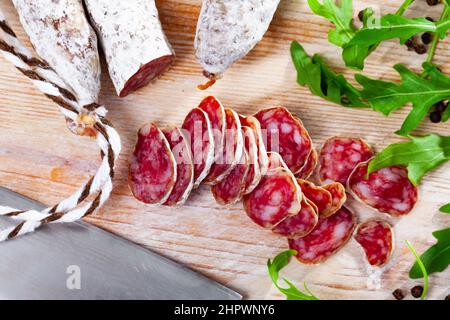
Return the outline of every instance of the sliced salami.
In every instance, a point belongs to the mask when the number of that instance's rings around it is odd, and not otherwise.
[[[194,188],[198,187],[208,174],[214,161],[214,139],[208,115],[202,110],[198,108],[193,108],[186,117],[181,129],[185,130],[186,134],[189,138],[194,166]]]
[[[295,215],[291,217],[288,217],[275,226],[272,230],[274,233],[293,239],[303,237],[310,233],[314,228],[318,221],[318,215],[315,207],[304,197],[303,198],[301,204],[301,208],[299,212]]]
[[[268,160],[267,151],[265,147],[260,123],[255,117],[251,116],[243,117],[245,116],[240,116],[240,121],[243,126],[247,126],[251,128],[254,132],[258,149],[258,160],[260,168],[261,175],[265,175],[268,169]]]
[[[276,152],[267,152],[268,162],[268,170],[266,174],[269,174],[270,170],[278,168],[284,168],[289,171],[290,171],[280,154]]]
[[[302,179],[307,179],[311,176],[318,164],[319,159],[317,151],[314,149],[312,149],[310,154],[304,165],[300,170],[300,171],[296,173],[296,177]]]
[[[297,181],[302,190],[303,195],[312,202],[316,205],[317,209],[319,215],[327,217],[331,215],[331,213],[334,209],[333,202],[333,197],[329,191],[321,187],[316,186],[311,182],[301,179],[297,179]]]
[[[258,149],[254,132],[250,127],[242,126],[242,130],[244,139],[244,143],[245,151],[247,152],[249,160],[249,168],[248,173],[246,178],[245,189],[244,193],[247,194],[253,191],[259,183],[261,179],[262,175],[261,175],[259,163],[258,158]]]
[[[226,121],[225,110],[222,104],[216,98],[212,96],[208,96],[202,100],[198,107],[207,113],[210,121],[214,139],[215,146],[214,157],[216,162],[222,155],[224,144],[225,137]]]
[[[129,184],[132,192],[136,199],[147,204],[162,204],[166,202],[173,189],[177,179],[177,168],[174,156],[171,151],[169,143],[159,128],[153,122],[141,128],[138,133],[138,139],[130,162],[129,171]]]
[[[367,259],[370,265],[378,267],[384,266],[389,260],[393,252],[394,240],[394,236],[392,228],[386,221],[380,220],[371,220],[361,224],[356,231],[355,240],[360,244],[364,251]]]
[[[357,199],[369,206],[381,212],[389,214],[393,216],[400,216],[409,213],[414,207],[418,198],[418,189],[412,184],[408,178],[408,173],[406,167],[394,166],[381,169],[374,172],[369,175],[368,179],[366,179],[369,160],[358,165],[350,175],[347,186],[350,193]]]
[[[224,146],[222,149],[221,154],[212,166],[210,171],[204,182],[206,183],[215,185],[224,179],[234,168],[240,160],[242,156],[244,148],[244,143],[241,125],[238,114],[231,109],[225,108],[225,114],[226,124]]]
[[[307,264],[319,264],[342,248],[350,238],[357,224],[357,218],[349,209],[342,207],[337,213],[332,216],[327,218],[323,217],[319,217],[319,221],[313,231],[304,237],[296,239],[289,239],[289,247],[297,252],[296,258],[302,263]]]
[[[287,217],[297,214],[301,208],[301,203],[302,197],[301,190],[291,172],[282,167],[269,170],[262,178],[257,187],[249,194],[244,196],[243,200],[244,208],[247,214],[254,222],[263,227],[271,229]]]
[[[177,127],[174,126],[161,129],[169,144],[177,166],[177,178],[173,189],[164,205],[173,206],[179,206],[183,205],[191,193],[193,187],[194,169],[189,142],[187,137],[184,136],[181,130]]]
[[[211,78],[220,78],[223,73],[235,62],[243,57],[260,41],[267,30],[275,12],[280,0],[249,0],[245,1],[225,0],[204,0],[202,6],[198,22],[195,40],[196,57],[204,70],[204,74]]]
[[[276,107],[274,108],[264,109],[258,112],[255,116],[260,122],[263,133],[266,137],[265,146],[268,151],[274,151],[279,153],[291,171],[295,174],[299,172],[305,164],[312,150],[312,141],[307,131],[299,119],[295,117],[284,107]]]
[[[85,105],[97,102],[100,89],[100,63],[97,45],[97,38],[86,17],[81,0],[42,0],[38,1],[22,0],[12,0],[19,15],[20,20],[38,55],[47,62],[75,93],[77,100],[81,105]]]
[[[103,48],[108,66],[110,76],[119,96],[123,97],[147,84],[170,66],[174,58],[174,53],[165,35],[160,22],[157,8],[154,0],[113,1],[109,0],[84,0],[93,25],[96,29]]]
[[[243,195],[244,195],[248,172],[249,172],[249,158],[246,151],[244,150],[240,161],[228,175],[222,181],[215,185],[211,187],[211,190],[215,199],[219,204],[224,205],[230,205],[235,203],[241,200]]]
[[[345,188],[342,184],[338,182],[334,182],[323,186],[321,187],[331,193],[332,199],[332,207],[330,211],[327,212],[329,213],[323,216],[328,217],[336,213],[345,203],[347,199],[347,195],[345,189]]]
[[[320,164],[318,172],[320,181],[325,184],[333,182],[339,182],[346,186],[349,175],[358,164],[372,158],[374,154],[370,146],[363,140],[359,138],[341,137],[332,137],[325,142],[320,152],[319,159],[319,164]]]

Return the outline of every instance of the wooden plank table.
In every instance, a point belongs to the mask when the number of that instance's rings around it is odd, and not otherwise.
[[[105,70],[103,74],[101,102],[108,106],[110,118],[123,138],[123,153],[119,160],[113,195],[105,207],[87,221],[157,251],[241,292],[247,298],[253,299],[282,297],[273,290],[266,272],[266,261],[287,247],[286,240],[256,226],[246,216],[239,204],[226,208],[217,205],[207,187],[202,187],[194,192],[185,206],[179,209],[147,207],[134,200],[127,186],[127,162],[135,142],[137,129],[147,121],[156,121],[161,124],[180,124],[189,110],[197,105],[206,92],[196,91],[196,85],[205,81],[194,57],[193,41],[201,0],[159,0],[158,4],[164,27],[177,54],[176,63],[158,81],[124,99],[118,99]],[[330,104],[310,94],[308,90],[297,86],[288,48],[292,39],[301,42],[309,53],[320,52],[337,71],[344,71],[338,49],[326,41],[329,23],[311,13],[305,1],[283,0],[271,26],[263,41],[243,60],[232,67],[221,81],[207,92],[221,98],[226,106],[244,114],[250,114],[264,107],[283,105],[302,118],[318,147],[328,136],[343,135],[363,137],[378,150],[399,139],[393,133],[401,124],[410,108],[404,108],[387,118],[373,111],[348,109]],[[67,131],[64,119],[54,104],[41,95],[27,79],[0,57],[0,184],[50,205],[70,194],[94,172],[99,164],[98,151],[93,141],[75,136]],[[405,247],[404,242],[408,238],[420,252],[434,242],[431,232],[449,223],[449,218],[438,213],[438,206],[450,201],[450,164],[448,163],[425,177],[420,187],[421,199],[416,209],[405,218],[389,220],[394,223],[397,237],[394,259],[381,273],[366,268],[361,253],[353,240],[338,254],[319,267],[305,267],[293,261],[286,274],[295,281],[307,281],[314,292],[323,299],[343,298],[389,299],[393,290],[399,287],[410,288],[415,282],[408,280],[407,272],[414,259]],[[391,65],[398,61],[418,69],[423,58],[392,41],[384,44],[368,59],[365,74],[391,80],[399,79]],[[449,293],[450,271],[431,276],[430,298],[440,298]],[[356,13],[365,6],[376,4],[381,13],[394,12],[402,1],[379,0],[375,1],[355,1]],[[435,61],[445,73],[450,74],[449,54],[450,43],[446,41],[440,44]],[[407,13],[412,16],[439,16],[438,9],[426,6],[419,0]],[[426,120],[417,133],[434,132],[450,136],[449,124],[435,125]],[[27,39],[9,1],[2,1],[2,6],[22,39]],[[363,220],[374,213],[369,209],[350,203]],[[353,72],[345,71],[348,77]]]

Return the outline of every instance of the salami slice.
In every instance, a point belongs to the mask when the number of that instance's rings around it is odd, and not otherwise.
[[[204,74],[211,78],[220,78],[223,73],[235,62],[245,56],[260,41],[267,30],[278,5],[281,0],[267,0],[263,1],[257,0],[238,1],[232,0],[204,0],[202,6],[198,22],[195,40],[196,57],[204,70]]]
[[[330,211],[328,211],[328,214],[324,214],[324,216],[328,217],[336,213],[345,203],[347,199],[345,188],[342,184],[338,182],[334,182],[323,186],[321,187],[331,193],[332,199],[332,207]]]
[[[343,206],[337,213],[332,216],[327,218],[323,217],[319,217],[319,221],[313,231],[304,237],[296,239],[289,239],[289,247],[297,252],[296,258],[302,263],[307,264],[319,264],[342,248],[350,238],[357,224],[357,218],[350,210]]]
[[[215,148],[214,155],[215,161],[218,161],[222,154],[224,146],[226,123],[225,109],[222,104],[216,98],[212,96],[208,96],[202,100],[198,107],[207,113],[210,121],[214,139]]]
[[[278,168],[284,168],[289,171],[290,171],[280,154],[276,152],[267,152],[268,162],[268,170],[266,174],[270,174],[270,170]]]
[[[299,212],[295,215],[291,217],[288,217],[275,226],[272,230],[274,233],[293,239],[303,237],[310,233],[314,228],[318,221],[318,217],[317,213],[315,209],[307,199],[304,196],[301,203],[301,208]]]
[[[359,138],[341,137],[332,137],[325,142],[320,152],[319,159],[320,166],[318,171],[320,181],[325,184],[333,182],[339,182],[345,185],[350,174],[357,165],[373,157],[374,153],[370,146],[363,140]]]
[[[297,178],[304,179],[308,179],[312,174],[317,166],[319,160],[317,151],[314,149],[312,149],[310,154],[304,165],[296,175]]]
[[[153,122],[141,128],[138,133],[138,139],[130,162],[129,171],[129,183],[131,191],[136,199],[147,204],[162,204],[166,202],[175,185],[177,178],[177,168],[174,156],[171,151],[169,143],[159,128]]]
[[[244,193],[248,174],[249,170],[249,158],[245,149],[240,161],[228,175],[219,183],[211,187],[211,190],[215,199],[219,204],[224,205],[230,205],[235,203],[241,200]]]
[[[113,1],[109,0],[84,0],[93,25],[97,32],[103,48],[108,66],[110,76],[119,96],[123,97],[147,84],[170,66],[174,58],[174,53],[165,35],[160,22],[157,8],[154,0]]]
[[[303,192],[304,196],[316,205],[317,209],[319,215],[326,217],[330,216],[332,211],[334,210],[333,201],[333,197],[329,191],[321,187],[316,186],[311,182],[300,179],[296,179]]]
[[[12,0],[19,15],[20,20],[38,55],[47,62],[75,93],[81,105],[85,105],[97,102],[100,89],[100,63],[97,45],[97,38],[86,17],[81,0],[42,0],[38,1],[22,0]]]
[[[355,239],[361,246],[363,249],[370,265],[378,267],[384,266],[389,260],[393,252],[394,238],[392,227],[386,221],[380,220],[372,220],[363,223],[359,226],[356,232]]]
[[[186,117],[181,129],[185,130],[186,134],[189,138],[194,166],[194,188],[198,187],[208,174],[214,161],[214,142],[213,135],[209,118],[205,112],[198,108],[193,108]]]
[[[251,127],[255,135],[258,151],[258,160],[260,168],[261,175],[265,175],[268,169],[268,158],[267,151],[265,147],[260,123],[255,117],[251,116],[243,117],[245,116],[240,116],[240,121],[242,126],[246,126]]]
[[[302,197],[301,190],[291,172],[283,167],[279,167],[274,169],[269,170],[265,176],[263,176],[257,187],[249,194],[244,196],[243,200],[244,208],[248,216],[257,224],[265,228],[271,229],[287,217],[297,214],[301,208],[301,203]]]
[[[384,168],[371,173],[367,180],[366,178],[369,160],[358,165],[351,174],[348,180],[348,189],[353,196],[365,204],[381,212],[389,214],[393,216],[399,216],[407,214],[414,208],[418,198],[418,189],[412,184],[408,178],[408,173],[406,167],[395,166]]]
[[[253,191],[259,183],[262,177],[258,160],[258,149],[254,132],[250,127],[242,126],[242,130],[244,138],[244,143],[245,151],[247,152],[249,160],[249,168],[248,173],[246,178],[245,189],[244,193],[247,194]]]
[[[291,171],[295,174],[299,172],[305,164],[309,156],[312,149],[312,142],[307,131],[299,119],[295,117],[284,107],[276,107],[259,111],[255,116],[259,121],[264,134],[264,129],[267,138],[265,146],[268,151],[274,151],[279,153]]]
[[[205,182],[213,185],[218,183],[224,179],[234,168],[240,160],[242,156],[244,147],[244,143],[241,124],[240,123],[238,114],[229,108],[225,108],[225,113],[226,125],[224,146],[219,157],[212,166],[208,176],[206,177]]]
[[[194,176],[193,165],[190,147],[187,137],[184,136],[181,130],[176,126],[164,128],[162,131],[167,140],[168,141],[177,166],[177,178],[173,189],[164,205],[173,206],[182,206],[188,198],[193,188],[193,180]]]

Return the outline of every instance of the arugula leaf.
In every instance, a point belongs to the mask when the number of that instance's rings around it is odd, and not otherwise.
[[[410,141],[391,144],[373,158],[370,162],[368,168],[368,174],[385,167],[396,165],[402,165],[407,167],[408,171],[408,176],[410,180],[414,185],[418,184],[423,176],[428,172],[436,168],[450,159],[450,136],[442,136],[431,134],[423,137],[409,136]]]
[[[335,25],[335,29],[330,30],[328,34],[328,38],[330,42],[338,46],[342,47],[352,39],[357,29],[353,24],[353,9],[352,0],[340,0],[340,6],[333,0],[323,0],[323,5],[317,0],[308,0],[308,3],[311,9],[314,13],[327,19]]]
[[[422,254],[420,258],[424,265],[427,273],[429,274],[443,271],[447,268],[450,263],[450,227],[445,229],[439,230],[432,233],[434,237],[439,241],[435,244],[429,248]],[[420,263],[415,263],[410,270],[409,275],[410,279],[418,279],[423,277],[424,273],[419,264]]]
[[[368,100],[371,106],[374,110],[382,112],[384,115],[388,115],[393,111],[412,101],[413,108],[405,120],[401,128],[397,133],[400,135],[406,135],[417,127],[423,118],[425,117],[432,106],[440,101],[450,99],[450,78],[439,71],[435,65],[425,62],[423,65],[424,73],[428,76],[424,78],[420,75],[413,72],[403,65],[399,64],[395,65],[394,67],[400,75],[402,80],[401,84],[379,80],[373,80],[366,76],[359,74],[355,75],[355,78],[363,87],[361,94],[363,98]]]
[[[299,43],[295,41],[291,43],[291,54],[293,62],[297,71],[297,82],[302,86],[307,85],[312,93],[334,103],[347,107],[368,107],[368,105],[361,99],[360,92],[347,81],[343,75],[337,74],[329,68],[319,55],[314,55],[312,59]]]
[[[294,250],[289,250],[281,253],[276,256],[272,262],[269,258],[267,265],[269,274],[274,284],[282,293],[286,295],[287,300],[319,300],[309,289],[305,282],[304,286],[307,293],[302,292],[293,284],[287,279],[283,279],[289,287],[287,288],[283,288],[278,285],[279,275],[279,271],[289,264],[290,258],[296,255],[298,253]]]
[[[422,272],[424,280],[424,284],[423,291],[420,298],[422,300],[424,300],[428,290],[428,275],[427,270],[422,260],[418,255],[416,251],[409,241],[406,241],[407,246],[414,256],[416,260],[416,263],[421,272]]]
[[[439,210],[444,213],[449,213],[450,215],[450,203],[449,203],[445,205],[440,208]]]

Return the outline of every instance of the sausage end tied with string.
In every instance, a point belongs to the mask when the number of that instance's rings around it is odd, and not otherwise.
[[[0,8],[0,51],[6,59],[10,62],[22,73],[29,78],[39,90],[58,105],[60,110],[65,117],[70,131],[78,135],[95,137],[97,144],[101,151],[102,162],[94,175],[72,195],[55,205],[41,211],[31,210],[24,211],[0,205],[0,216],[8,217],[18,221],[17,225],[0,231],[0,241],[9,240],[34,231],[44,225],[51,223],[58,223],[73,222],[91,214],[104,205],[111,193],[115,165],[121,150],[121,144],[120,137],[109,121],[105,118],[107,111],[105,107],[95,103],[87,105],[81,105],[72,90],[58,74],[44,61],[31,52],[18,38],[6,20],[5,16]]]

